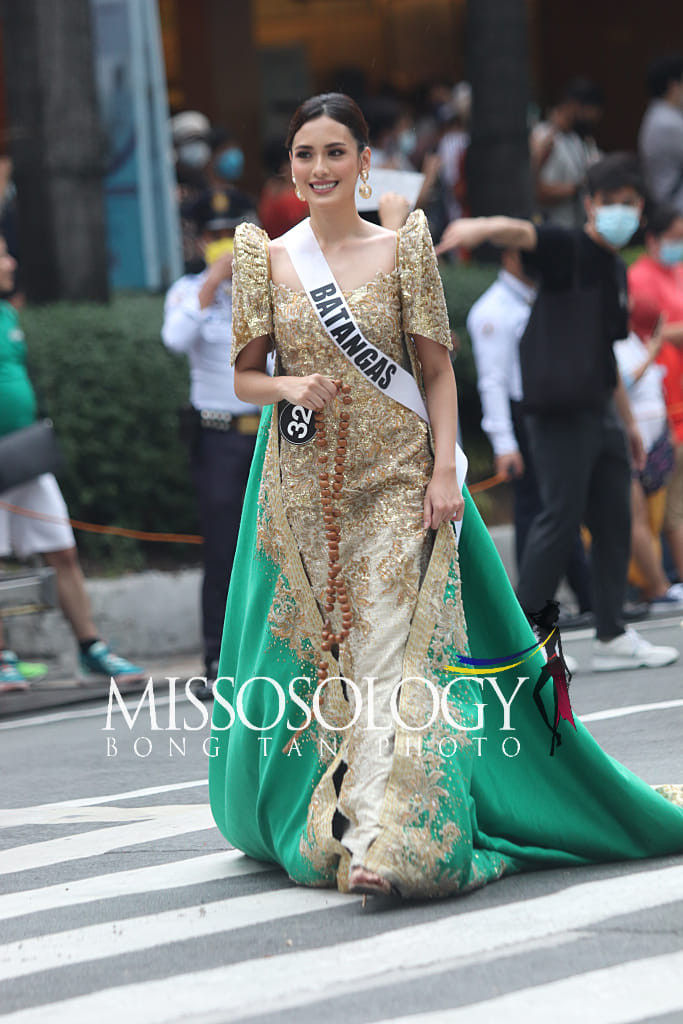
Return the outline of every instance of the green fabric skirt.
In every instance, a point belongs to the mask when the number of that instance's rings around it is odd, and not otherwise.
[[[426,729],[427,759],[418,756],[414,747],[396,758],[384,814],[386,838],[371,866],[389,876],[405,896],[444,895],[461,892],[511,872],[574,864],[623,860],[683,853],[683,812],[680,787],[670,787],[667,799],[604,752],[581,723],[562,722],[562,742],[550,756],[551,736],[532,695],[544,661],[488,533],[468,493],[459,548],[459,594],[466,621],[468,658],[491,666],[477,675],[458,668],[458,651],[451,651],[452,672],[435,680],[438,686],[452,682],[449,701],[459,728],[452,728],[440,718],[438,733]],[[273,439],[270,407],[263,415],[245,501],[228,602],[213,719],[209,779],[211,809],[227,842],[254,858],[281,865],[294,880],[308,885],[347,885],[348,859],[334,815],[344,734],[311,728],[291,739],[304,720],[303,710],[287,694],[289,680],[308,677],[298,697],[308,705],[317,680],[308,654],[319,641],[312,632],[294,644],[273,632],[268,619],[280,576],[294,570],[258,543],[257,519],[264,514],[263,466]],[[511,704],[509,721],[505,722],[503,705],[482,675],[494,676],[501,693]],[[552,683],[541,694],[549,717],[553,715]],[[486,721],[477,728],[481,703]]]

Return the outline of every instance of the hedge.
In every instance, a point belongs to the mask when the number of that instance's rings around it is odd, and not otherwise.
[[[118,295],[109,306],[64,303],[28,308],[20,313],[28,344],[31,373],[44,409],[54,420],[68,463],[60,481],[72,516],[83,521],[158,532],[198,533],[198,522],[185,445],[178,439],[178,409],[189,397],[189,376],[186,358],[167,352],[160,339],[163,297],[146,295]],[[495,277],[494,268],[445,264],[442,270],[451,324],[460,337],[461,346],[455,364],[460,396],[461,420],[474,472],[489,457],[479,428],[480,412],[474,366],[465,320],[469,308]],[[138,568],[170,560],[174,565],[197,561],[200,549],[186,545],[156,544],[80,532],[76,535],[82,553],[101,568]]]
[[[189,478],[187,451],[178,436],[178,408],[187,401],[189,389],[188,361],[167,351],[159,338],[164,298],[150,295],[119,296],[109,305],[61,303],[24,309],[20,317],[26,334],[31,372],[43,409],[53,418],[68,464],[60,480],[71,515],[76,519],[149,531],[195,533],[199,532],[194,497]],[[117,538],[107,538],[79,531],[77,538],[81,552],[97,560],[139,569],[160,554],[183,560],[197,560],[199,549],[184,545],[180,548]]]

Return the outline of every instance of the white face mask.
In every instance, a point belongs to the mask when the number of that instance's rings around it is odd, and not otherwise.
[[[177,156],[179,161],[187,167],[197,169],[203,168],[208,162],[211,155],[211,151],[209,145],[205,142],[201,140],[191,141],[178,146]]]

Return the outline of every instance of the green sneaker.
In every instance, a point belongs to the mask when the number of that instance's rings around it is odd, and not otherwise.
[[[118,683],[123,682],[136,682],[145,678],[145,671],[140,667],[113,653],[103,641],[99,640],[93,643],[86,654],[80,653],[79,659],[78,682],[83,683],[93,683],[113,680]]]
[[[29,687],[29,682],[22,673],[19,668],[19,663],[16,654],[9,650],[4,650],[0,652],[0,693],[21,690],[27,690]]]

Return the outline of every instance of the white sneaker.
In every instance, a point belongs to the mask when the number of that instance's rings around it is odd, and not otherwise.
[[[664,594],[650,600],[650,608],[657,611],[662,610],[676,611],[683,606],[683,585],[679,583],[670,586]]]
[[[645,639],[632,628],[628,627],[623,634],[609,641],[604,642],[595,639],[591,667],[595,672],[646,667],[651,668],[662,667],[678,660],[680,653],[675,647],[655,646]]]

